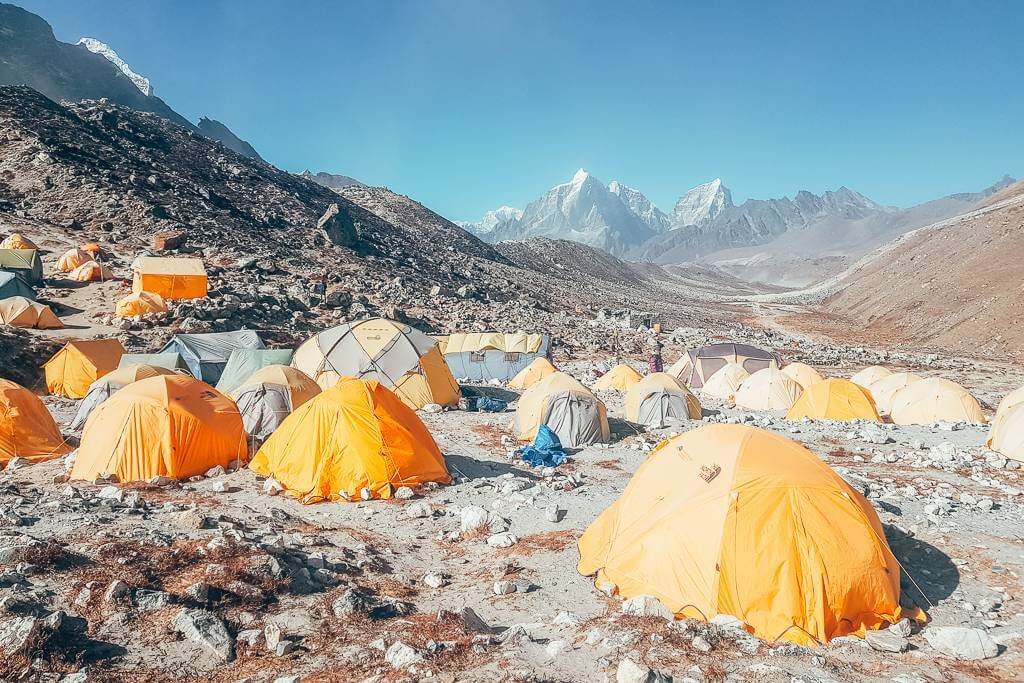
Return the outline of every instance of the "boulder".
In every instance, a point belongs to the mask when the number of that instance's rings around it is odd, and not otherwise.
[[[923,630],[923,636],[930,646],[941,653],[959,660],[979,660],[994,657],[998,654],[998,646],[986,631],[977,628],[932,626]]]
[[[173,629],[187,639],[197,644],[206,652],[221,662],[231,661],[235,658],[234,647],[234,640],[221,620],[215,615],[209,611],[197,609],[180,609],[172,619],[171,624]]]
[[[332,203],[318,221],[317,228],[322,231],[331,242],[336,245],[350,248],[356,245],[359,240],[358,232],[355,224],[349,213],[340,209],[338,203]]]

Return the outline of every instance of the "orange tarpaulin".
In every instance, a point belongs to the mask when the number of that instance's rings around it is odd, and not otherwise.
[[[163,299],[171,300],[204,298],[207,294],[207,276],[202,260],[194,258],[170,258],[145,256],[137,258],[133,265],[134,276],[133,281],[133,292],[148,292],[160,295]]]
[[[429,481],[449,483],[451,479],[440,451],[423,422],[398,396],[375,380],[360,380],[344,376],[335,384],[299,407],[286,418],[253,458],[250,468],[259,475],[273,477],[303,503],[347,498],[359,501],[364,488],[375,498],[389,498],[398,487],[419,485]]]
[[[888,545],[874,507],[819,458],[799,444],[770,432],[740,425],[708,425],[660,444],[640,467],[619,498],[585,531],[579,542],[579,573],[596,576],[597,585],[611,584],[623,598],[652,594],[679,617],[709,619],[722,614],[737,616],[756,636],[770,641],[783,639],[806,645],[883,627],[904,617],[923,618],[921,611],[900,608],[900,568]]]
[[[0,379],[0,467],[4,467],[14,457],[24,458],[30,461],[37,462],[51,459],[64,455],[73,449],[66,445],[53,418],[41,400],[30,391],[11,381]]]
[[[92,383],[118,367],[119,361],[125,350],[117,339],[76,340],[68,343],[43,365],[48,390],[53,394],[77,399],[84,397]]]
[[[236,459],[244,461],[247,456],[246,437],[239,412],[232,400],[201,381],[182,375],[163,375],[137,381],[119,390],[95,409],[88,419],[71,475],[72,479],[93,480],[100,476],[115,474],[120,482],[143,481],[155,476],[183,479],[200,474],[217,465],[226,466]]]

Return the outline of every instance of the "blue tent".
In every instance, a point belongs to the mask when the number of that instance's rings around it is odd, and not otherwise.
[[[16,296],[22,296],[34,300],[36,296],[35,290],[20,277],[16,273],[0,271],[0,299],[3,299]]]
[[[486,382],[493,380],[508,381],[539,357],[550,358],[551,340],[549,335],[517,333],[509,334],[487,332],[483,333],[454,333],[447,338],[444,345],[444,358],[454,377],[463,380]]]
[[[211,385],[216,385],[222,374],[232,352],[237,349],[262,349],[265,345],[254,330],[239,330],[241,331],[199,334],[179,334],[172,338],[159,353],[176,353],[180,354],[191,374],[195,377]]]

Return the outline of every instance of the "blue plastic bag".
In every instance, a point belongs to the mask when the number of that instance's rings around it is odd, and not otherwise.
[[[567,454],[562,448],[559,438],[548,426],[542,424],[538,429],[537,435],[533,444],[521,448],[519,452],[524,461],[534,467],[553,467],[563,464],[567,459]]]
[[[486,396],[477,397],[476,404],[476,410],[484,412],[504,412],[507,408],[509,404],[505,401],[497,398]]]

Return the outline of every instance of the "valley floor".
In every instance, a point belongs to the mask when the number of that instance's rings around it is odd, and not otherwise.
[[[925,608],[933,626],[971,625],[987,629],[1001,649],[997,658],[964,663],[939,654],[916,632],[906,653],[876,652],[859,639],[843,638],[817,649],[762,642],[732,628],[621,614],[621,599],[604,595],[576,571],[576,540],[597,515],[618,496],[653,444],[670,433],[696,427],[697,421],[643,435],[620,419],[613,420],[614,444],[585,448],[552,473],[529,469],[510,456],[510,414],[451,412],[424,415],[457,481],[405,500],[303,506],[284,496],[268,497],[248,469],[169,487],[137,486],[118,492],[79,482],[61,483],[64,467],[58,460],[0,475],[0,507],[9,523],[0,530],[0,602],[10,614],[65,613],[63,623],[49,634],[31,667],[43,681],[47,671],[87,672],[89,680],[301,680],[633,681],[649,668],[681,680],[924,681],[1013,680],[1024,667],[1022,472],[984,449],[985,428],[884,427],[885,444],[863,424],[783,421],[778,414],[747,413],[705,401],[705,421],[743,421],[775,431],[805,444],[871,498],[904,570],[904,599]],[[1024,380],[1021,371],[958,359],[907,356],[900,364],[961,381],[989,406]],[[871,352],[790,337],[786,342],[824,374],[846,375],[876,359]],[[492,529],[460,534],[461,511],[473,505],[491,512]],[[199,639],[183,638],[181,622],[212,613],[228,627],[225,634],[198,623]],[[74,402],[47,397],[48,405],[65,426],[74,414]],[[492,547],[486,539],[504,526],[518,541],[509,547]],[[581,378],[599,358],[577,358],[564,366]],[[603,393],[612,417],[621,417],[622,396]],[[11,675],[18,662],[0,664],[0,677]]]

